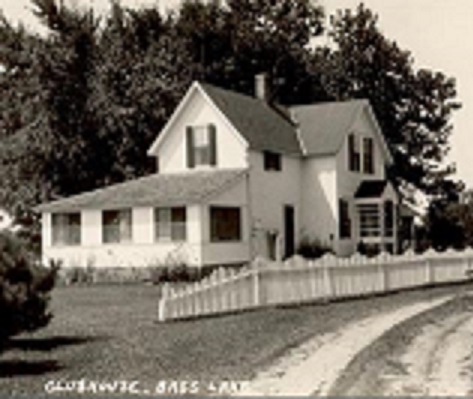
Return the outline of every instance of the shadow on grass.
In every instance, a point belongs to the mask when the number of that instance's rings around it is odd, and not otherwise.
[[[106,339],[106,337],[94,336],[52,336],[54,337],[36,338],[16,338],[9,341],[7,345],[7,350],[41,351],[50,351],[61,347],[87,344],[96,341],[101,341]]]
[[[55,360],[34,361],[16,360],[0,360],[0,380],[6,378],[21,376],[30,376],[41,375],[60,370],[64,368]]]

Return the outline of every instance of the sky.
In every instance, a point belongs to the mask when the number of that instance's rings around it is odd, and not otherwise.
[[[448,159],[456,164],[457,170],[456,177],[463,180],[469,188],[473,188],[473,161],[470,157],[469,146],[473,146],[473,78],[471,68],[473,64],[473,0],[364,0],[364,4],[379,15],[379,26],[387,37],[398,42],[401,48],[410,50],[414,58],[416,68],[427,68],[440,71],[457,79],[458,97],[462,104],[462,109],[457,112],[452,120],[454,129],[451,138],[451,149]],[[0,0],[0,8],[10,20],[20,21],[34,29],[39,28],[32,14],[29,0]],[[329,15],[340,9],[355,8],[361,0],[318,0]],[[142,5],[159,3],[161,10],[172,9],[180,0],[121,0],[121,4],[136,7]],[[77,6],[92,6],[100,12],[107,10],[109,0],[66,0]]]

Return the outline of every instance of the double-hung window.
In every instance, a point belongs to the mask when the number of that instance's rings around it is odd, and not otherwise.
[[[217,163],[216,127],[212,124],[207,125],[191,126],[187,126],[187,165],[189,168],[193,168],[197,166],[215,166]]]
[[[343,239],[344,238],[351,238],[351,220],[350,216],[349,205],[347,201],[343,199],[339,199],[339,237]]]
[[[393,201],[388,200],[384,202],[384,225],[385,233],[384,233],[386,237],[393,237],[394,231],[394,206]]]
[[[350,134],[348,137],[348,158],[349,170],[355,172],[359,172],[360,170],[360,153],[359,144],[357,138],[354,134]]]
[[[241,241],[241,212],[239,207],[228,207],[212,206],[210,209],[210,234],[211,242],[224,242]]]
[[[364,173],[370,174],[374,174],[374,143],[373,139],[369,137],[365,137],[363,140],[363,167]]]
[[[52,244],[57,246],[64,245],[80,245],[81,241],[81,214],[78,212],[74,213],[60,213],[52,214]]]
[[[273,152],[268,151],[264,151],[263,155],[264,159],[264,170],[267,171],[281,171],[282,169],[282,163],[281,154]]]
[[[103,243],[113,243],[130,242],[132,239],[132,214],[131,209],[125,209],[121,210],[111,210],[103,211],[102,216],[102,225]]]
[[[186,227],[186,207],[164,207],[155,209],[155,241],[185,241],[187,236]]]

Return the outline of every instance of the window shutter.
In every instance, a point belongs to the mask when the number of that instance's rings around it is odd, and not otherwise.
[[[209,140],[210,152],[210,165],[215,166],[217,163],[217,153],[216,132],[216,128],[214,124],[209,124],[208,127]]]
[[[354,144],[354,140],[353,135],[350,134],[348,137],[348,166],[350,171],[354,170],[353,169],[353,162]]]
[[[186,129],[187,152],[187,164],[188,168],[194,168],[195,166],[194,145],[194,139],[193,128],[189,126]]]

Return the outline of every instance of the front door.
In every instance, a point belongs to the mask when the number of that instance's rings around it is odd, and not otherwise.
[[[290,205],[286,205],[284,208],[284,230],[285,256],[286,258],[292,256],[295,252],[295,222],[294,218],[295,216],[294,207]]]

